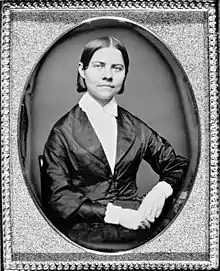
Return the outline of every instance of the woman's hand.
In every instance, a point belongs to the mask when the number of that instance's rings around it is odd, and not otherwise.
[[[142,213],[136,210],[130,209],[125,209],[118,206],[113,205],[112,203],[108,203],[106,210],[104,221],[107,223],[115,224],[119,224],[124,227],[129,229],[136,230],[140,228],[141,229],[150,228],[150,224],[148,220],[144,218]]]
[[[142,202],[138,210],[142,215],[147,220],[152,223],[156,220],[155,219],[159,217],[163,209],[165,202],[165,201],[168,197],[172,195],[173,191],[172,187],[167,183],[163,181],[157,184],[145,197]]]
[[[150,228],[150,224],[146,218],[145,220],[142,214],[142,213],[136,210],[128,209],[122,209],[121,214],[119,220],[119,224],[124,227],[130,229],[134,230],[141,229]]]
[[[153,189],[146,195],[141,204],[138,210],[143,217],[148,220],[148,221],[153,223],[155,220],[156,217],[157,219],[160,215],[162,211],[166,198],[166,196],[161,189],[154,188],[156,189]]]

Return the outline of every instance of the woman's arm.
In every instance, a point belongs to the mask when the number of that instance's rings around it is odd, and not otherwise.
[[[46,177],[44,181],[46,186],[48,187],[49,195],[47,195],[47,203],[50,207],[53,210],[70,225],[75,222],[80,218],[82,221],[91,222],[104,222],[114,224],[119,224],[129,229],[138,229],[139,227],[150,227],[149,223],[143,219],[141,215],[135,210],[121,208],[109,203],[107,206],[93,201],[78,188],[71,185],[72,181],[77,182],[77,172],[74,176],[73,168],[70,175],[70,168],[75,167],[69,161],[64,139],[61,132],[53,130],[45,146],[44,155],[46,166]],[[80,179],[78,179],[79,183]]]
[[[175,154],[175,152],[171,145],[163,138],[158,135],[155,131],[151,130],[151,133],[148,141],[144,158],[151,166],[156,173],[160,176],[158,184],[154,186],[152,190],[145,196],[139,210],[150,222],[154,222],[155,218],[159,217],[161,213],[166,199],[174,193],[176,193],[180,188],[188,167],[188,160],[185,158]]]
[[[46,176],[43,187],[47,187],[48,194],[47,197],[47,203],[51,209],[55,211],[61,218],[69,220],[77,215],[90,221],[104,221],[106,206],[99,203],[95,203],[84,194],[79,188],[75,187],[71,185],[74,177],[74,182],[79,181],[80,183],[80,177],[77,176],[77,170],[74,175],[74,166],[70,161],[68,157],[64,136],[62,134],[59,130],[52,130],[48,140],[45,146],[44,153],[45,164],[46,172]],[[71,167],[71,173],[69,172]]]
[[[167,140],[159,136],[156,132],[152,130],[147,146],[145,153],[144,158],[151,166],[155,172],[159,175],[159,182],[165,182],[170,185],[174,192],[178,191],[180,188],[188,167],[188,159],[185,158],[176,154],[174,150]]]

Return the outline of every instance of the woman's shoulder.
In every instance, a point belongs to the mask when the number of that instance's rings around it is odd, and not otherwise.
[[[64,115],[57,120],[50,131],[47,140],[46,145],[55,144],[53,143],[64,139],[69,137],[67,136],[72,134],[74,120],[79,111],[79,107],[77,103],[75,106]]]
[[[61,131],[67,129],[67,127],[72,127],[73,123],[73,121],[76,117],[79,111],[79,106],[77,103],[75,106],[56,121],[51,131],[58,132],[56,131]]]
[[[120,106],[118,106],[119,114],[120,114],[125,118],[129,119],[134,125],[138,125],[146,127],[150,129],[151,129],[150,127],[144,120],[137,116],[132,113],[124,108]]]
[[[123,120],[124,119],[127,123],[128,121],[132,126],[136,133],[136,135],[140,135],[143,138],[148,138],[155,132],[144,120],[130,112],[122,107],[119,106],[118,109],[119,116],[121,115]]]

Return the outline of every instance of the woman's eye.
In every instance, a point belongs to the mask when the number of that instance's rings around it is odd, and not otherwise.
[[[123,70],[123,67],[121,66],[116,66],[112,68],[114,69],[114,70],[118,72]]]
[[[98,63],[96,64],[94,64],[93,67],[96,68],[102,68],[104,66]]]

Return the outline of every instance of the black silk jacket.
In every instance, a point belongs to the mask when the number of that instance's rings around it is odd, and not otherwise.
[[[136,175],[140,164],[143,159],[150,164],[153,169],[159,176],[159,181],[164,181],[170,184],[174,191],[178,191],[185,173],[187,169],[188,163],[187,159],[176,155],[170,144],[142,121],[121,107],[118,107],[118,115],[117,120],[118,132],[116,161],[114,174],[112,174],[102,147],[95,132],[83,110],[77,104],[73,109],[58,121],[53,128],[50,134],[44,150],[45,165],[45,176],[43,182],[43,201],[55,215],[63,220],[73,224],[77,221],[94,221],[104,222],[106,206],[108,202],[112,202],[119,206],[121,202],[127,203],[127,208],[131,202],[130,207],[135,209],[141,203],[137,194]]]

